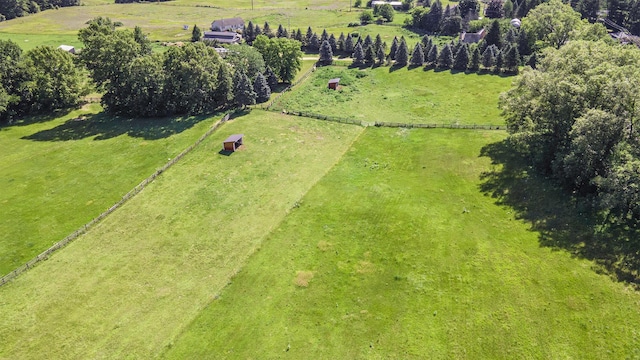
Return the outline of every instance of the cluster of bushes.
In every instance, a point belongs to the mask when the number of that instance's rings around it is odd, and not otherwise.
[[[39,46],[25,53],[21,49],[17,44],[11,41],[0,40],[0,122],[9,123],[19,116],[75,106],[80,103],[82,97],[89,92],[86,71],[75,63],[72,55],[67,52],[47,46]]]

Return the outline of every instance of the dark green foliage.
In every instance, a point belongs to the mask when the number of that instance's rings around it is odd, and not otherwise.
[[[519,54],[517,46],[512,46],[507,52],[504,59],[504,67],[507,72],[512,73],[517,73],[520,59],[520,54]]]
[[[373,20],[373,14],[372,12],[368,10],[365,10],[360,14],[359,19],[362,25],[365,25],[371,23]]]
[[[273,38],[274,36],[274,35],[273,31],[268,23],[269,22],[265,22],[263,27],[262,30],[262,34],[270,38]]]
[[[265,71],[266,67],[262,54],[255,48],[242,43],[241,45],[233,45],[226,47],[229,51],[224,59],[227,63],[231,64],[235,71],[239,70],[247,74],[255,74],[259,72],[261,73]]]
[[[369,46],[365,51],[365,62],[368,64],[373,64],[375,61],[376,57],[376,53],[374,49],[374,46]]]
[[[342,34],[342,31],[337,41],[336,42],[336,51],[342,52],[345,51],[345,43],[346,39],[343,32]]]
[[[321,45],[324,41],[328,40],[329,35],[328,34],[326,30],[327,29],[323,29],[323,31],[319,39],[319,42]]]
[[[245,41],[250,45],[255,38],[255,32],[254,25],[251,20],[244,29],[242,34]],[[196,26],[194,24],[194,32]],[[202,35],[200,35],[201,39]]]
[[[202,38],[202,32],[200,28],[196,25],[193,26],[193,27],[191,39],[192,42],[196,42],[201,40]],[[251,24],[251,31],[253,31],[253,27]]]
[[[487,18],[497,19],[501,18],[505,16],[505,12],[503,6],[503,1],[501,0],[491,0],[487,5],[486,7],[485,14]]]
[[[302,44],[304,44],[304,39],[302,35],[301,30],[298,28],[295,32],[293,36],[293,39],[298,41]]]
[[[466,70],[469,64],[469,52],[467,46],[461,46],[458,51],[457,51],[455,56],[453,65],[453,69],[457,70],[464,71]]]
[[[314,33],[311,37],[308,44],[307,49],[311,51],[318,51],[320,46],[320,42],[318,37],[317,34]]]
[[[451,16],[444,18],[441,27],[441,32],[443,35],[454,36],[460,33],[462,29],[462,18],[459,16]]]
[[[146,55],[151,53],[151,43],[147,36],[143,33],[141,28],[137,26],[134,29],[134,39],[140,46],[140,54],[142,55]]]
[[[523,56],[530,55],[531,53],[531,48],[530,46],[528,37],[526,32],[524,31],[519,31],[519,33],[517,39],[517,45],[519,53]]]
[[[503,5],[502,8],[504,15],[502,15],[506,18],[513,18],[514,12],[514,5],[512,1],[510,0],[505,0]]]
[[[395,58],[398,48],[399,45],[397,37],[394,37],[390,50],[390,58],[393,60],[395,60]]]
[[[502,46],[502,36],[499,21],[495,20],[491,23],[491,25],[484,39],[487,45],[495,45],[499,50]]]
[[[482,66],[486,69],[491,69],[495,64],[495,51],[494,53],[495,46],[490,46],[485,49],[485,50],[482,55]]]
[[[333,53],[331,45],[330,45],[328,40],[325,40],[322,44],[319,50],[319,58],[318,63],[319,63],[323,65],[331,65],[333,61]]]
[[[411,58],[410,64],[414,66],[422,66],[425,61],[425,58],[423,48],[421,44],[422,43],[417,43],[412,53]]]
[[[350,33],[346,36],[344,48],[343,52],[349,56],[354,52],[355,48],[353,40]]]
[[[527,62],[527,65],[534,69],[538,68],[537,67],[537,57],[536,53],[533,53],[529,58]]]
[[[280,23],[276,32],[276,37],[281,38],[287,38],[288,36],[287,32],[281,24]]]
[[[580,0],[576,9],[581,15],[583,19],[587,19],[591,23],[595,23],[598,18],[598,12],[600,9],[600,0]],[[637,0],[633,3],[637,5]]]
[[[262,54],[266,65],[271,67],[281,80],[282,82],[289,83],[294,79],[296,74],[301,68],[302,53],[300,49],[300,43],[296,40],[284,38],[274,38],[270,39],[265,36],[258,36],[254,42],[253,46]]]
[[[271,90],[263,74],[258,73],[255,78],[253,86],[254,91],[256,95],[256,103],[262,103],[268,101],[271,95]]]
[[[311,39],[315,33],[312,31],[311,27],[308,27],[305,37],[305,40],[303,44],[306,46],[309,46]]]
[[[353,55],[352,54],[353,60],[353,64],[356,65],[360,65],[364,63],[364,61],[365,55],[361,45],[358,43],[355,47]]]
[[[80,5],[80,0],[0,0],[0,15],[4,20],[8,20],[27,15],[31,13],[35,13],[46,10],[62,7],[75,6]]]
[[[391,5],[387,3],[387,4],[380,5],[376,5],[374,8],[374,15],[376,16],[380,16],[387,20],[388,22],[392,22],[394,18],[395,12],[395,11]]]
[[[241,71],[237,71],[234,75],[233,79],[234,87],[234,103],[238,106],[245,107],[256,103],[256,94],[250,81],[247,75]]]
[[[629,8],[629,4],[628,0],[608,0],[608,14],[607,18],[618,25],[624,26],[628,14]]]
[[[481,57],[479,49],[476,47],[473,52],[469,64],[469,70],[473,71],[477,71],[479,70],[480,62],[480,57]]]
[[[377,53],[379,49],[380,48],[384,45],[383,44],[381,36],[378,34],[377,33],[376,38],[374,44],[373,43],[374,48],[374,52],[376,52]]]
[[[227,107],[232,102],[233,98],[233,79],[230,66],[225,63],[221,63],[219,67],[216,76],[217,86],[213,93],[212,97],[214,102],[219,108],[223,108]]]
[[[337,42],[335,37],[332,33],[329,37],[328,41],[330,46],[333,53],[336,53],[337,51]]]
[[[427,57],[426,59],[428,64],[434,65],[436,64],[438,57],[438,49],[436,45],[433,45],[427,55]]]
[[[277,76],[276,75],[271,68],[272,67],[267,66],[266,69],[265,73],[265,77],[270,88],[273,89],[277,86],[278,82]]]
[[[404,39],[405,38],[401,38],[395,58],[395,64],[401,66],[406,66],[408,62],[409,59],[408,48]]]
[[[497,51],[495,58],[495,64],[494,73],[501,73],[503,69],[504,65],[504,58],[505,60],[504,54],[501,50]]]
[[[383,46],[379,47],[376,54],[376,59],[378,63],[378,64],[382,65],[384,63],[385,59],[385,53],[384,49],[386,46],[384,43]]]
[[[372,46],[373,44],[372,39],[370,35],[367,35],[362,45],[363,49],[365,49]]]
[[[476,20],[479,14],[480,6],[478,0],[461,0],[458,4],[458,8],[460,16],[465,17],[469,17]]]
[[[453,63],[453,56],[451,46],[447,43],[443,48],[438,57],[437,62],[437,67],[443,69],[449,69],[452,67]]]

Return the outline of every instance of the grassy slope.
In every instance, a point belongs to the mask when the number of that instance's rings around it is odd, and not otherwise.
[[[101,113],[99,105],[93,105],[87,110],[81,110],[46,121],[26,123],[0,128],[0,142],[2,149],[0,157],[0,205],[0,274],[6,274],[69,234],[118,201],[124,194],[166,162],[196,140],[218,118],[200,119],[129,120],[113,118]],[[87,119],[82,121],[71,120],[83,113]]]
[[[497,104],[498,94],[508,89],[512,79],[499,76],[443,72],[425,71],[421,68],[410,69],[404,68],[393,71],[388,67],[360,70],[336,66],[321,68],[296,91],[283,96],[278,105],[279,108],[354,118],[372,123],[376,121],[408,123],[418,123],[503,124]],[[327,88],[327,79],[341,78],[342,89],[337,92]]]
[[[374,36],[380,32],[389,46],[394,35],[418,39],[417,35],[402,28],[403,16],[398,16],[394,22],[384,26],[374,24],[362,27],[348,28],[348,23],[357,21],[359,11],[348,12],[348,7],[336,10],[330,5],[319,5],[307,10],[302,5],[295,7],[296,2],[290,7],[259,7],[256,3],[256,11],[244,6],[221,8],[195,6],[198,2],[178,1],[158,4],[151,3],[141,4],[115,4],[111,3],[65,8],[40,13],[0,23],[0,39],[13,39],[26,49],[42,44],[56,46],[65,43],[72,45],[80,45],[77,39],[77,30],[85,26],[86,21],[98,16],[106,16],[116,21],[121,21],[127,27],[141,26],[144,32],[149,34],[151,40],[167,41],[190,40],[191,30],[183,30],[183,26],[196,24],[203,29],[208,29],[212,21],[219,18],[240,16],[247,21],[251,20],[261,26],[267,21],[275,31],[279,24],[294,29],[301,28],[304,33],[309,25],[320,35],[323,28],[337,36],[342,32],[350,32],[357,31],[364,36],[368,34]]]
[[[514,220],[511,210],[494,205],[494,200],[479,192],[480,173],[490,168],[489,159],[477,157],[482,145],[502,139],[502,133],[440,130],[405,130],[368,128],[338,165],[304,197],[300,207],[291,213],[218,298],[197,318],[164,356],[171,359],[198,358],[252,358],[359,359],[458,358],[481,359],[518,358],[559,358],[594,359],[636,357],[640,354],[640,338],[636,327],[640,320],[640,295],[591,271],[589,262],[573,259],[568,254],[539,247],[536,233],[528,231],[526,223]]]
[[[46,354],[50,358],[149,358],[158,353],[210,302],[271,230],[275,228],[293,205],[342,155],[363,128],[283,116],[278,114],[255,111],[250,115],[226,124],[192,153],[161,176],[146,189],[94,229],[42,264],[0,289],[0,359],[19,359]],[[245,133],[246,148],[228,157],[218,154],[222,140],[232,133]]]

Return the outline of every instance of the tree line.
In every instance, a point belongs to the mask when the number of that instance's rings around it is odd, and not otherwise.
[[[0,21],[4,21],[49,9],[53,9],[61,7],[76,6],[80,5],[80,0],[0,0]]]

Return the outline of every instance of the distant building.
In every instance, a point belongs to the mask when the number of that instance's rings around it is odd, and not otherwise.
[[[76,51],[74,46],[66,45],[61,45],[57,48],[67,52],[68,52],[75,55]]]
[[[211,30],[220,32],[221,31],[229,31],[244,30],[244,19],[237,17],[231,18],[215,20],[211,26]]]
[[[220,43],[231,44],[236,44],[240,43],[242,39],[241,35],[234,32],[224,31],[206,31],[205,30],[203,40],[216,41]]]
[[[480,32],[474,33],[468,33],[464,32],[460,34],[460,42],[469,44],[473,43],[477,43],[479,42],[485,37],[486,33],[485,29],[484,28],[479,31]]]
[[[390,4],[393,8],[397,10],[402,8],[403,4],[401,1],[385,1],[375,0],[371,2],[371,6],[372,8],[378,5]]]

